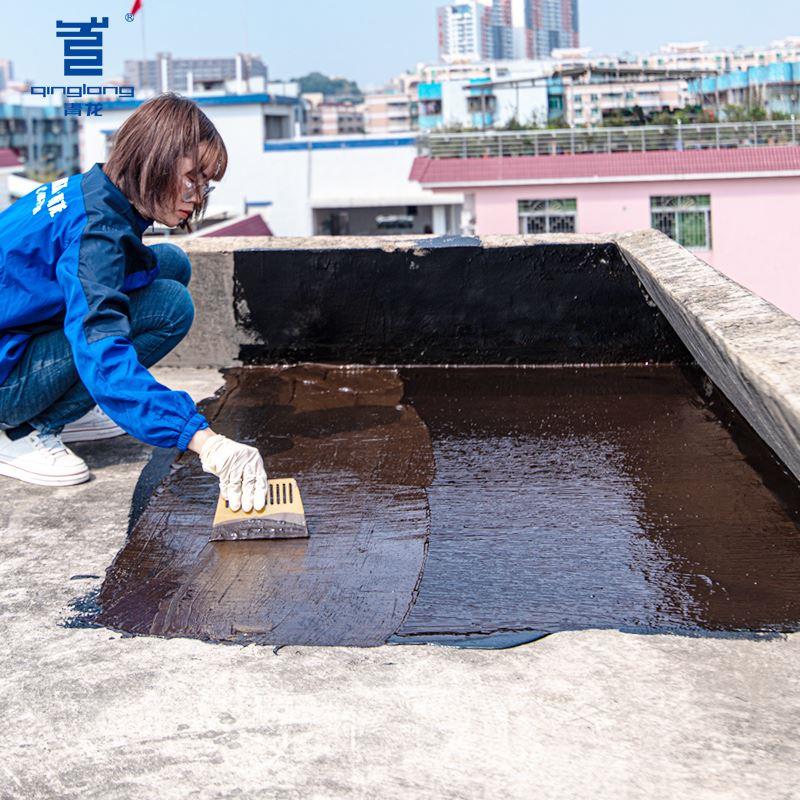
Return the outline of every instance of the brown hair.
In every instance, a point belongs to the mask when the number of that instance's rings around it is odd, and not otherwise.
[[[221,136],[208,118],[192,100],[173,93],[164,93],[143,103],[122,125],[116,133],[111,152],[103,168],[105,173],[119,188],[142,216],[149,219],[158,217],[162,210],[168,210],[182,189],[179,162],[182,157],[191,158],[195,166],[192,177],[202,182],[222,179],[227,167],[227,152]],[[194,218],[204,213],[206,204],[205,200],[195,202]],[[191,230],[187,219],[179,225]]]

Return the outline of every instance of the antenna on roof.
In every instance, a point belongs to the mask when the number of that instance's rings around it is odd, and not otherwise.
[[[146,61],[146,50],[145,27],[145,17],[143,7],[143,0],[134,0],[133,5],[129,14],[130,18],[135,17],[137,13],[141,11],[141,25],[140,25],[142,41],[142,59]]]
[[[142,11],[141,26],[142,52],[142,56],[143,60],[147,61],[146,36],[146,24],[145,26],[146,17],[143,9]]]

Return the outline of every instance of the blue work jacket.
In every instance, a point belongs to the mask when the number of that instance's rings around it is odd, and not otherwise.
[[[88,171],[41,186],[0,213],[0,387],[17,364],[32,336],[62,328],[71,347],[78,375],[98,405],[122,428],[137,439],[156,446],[186,448],[195,431],[209,426],[187,393],[163,387],[139,361],[131,341],[128,292],[148,286],[159,274],[155,256],[142,242],[143,231],[153,222],[142,217],[98,164]]]

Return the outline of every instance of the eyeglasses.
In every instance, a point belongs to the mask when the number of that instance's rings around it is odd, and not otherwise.
[[[207,197],[216,187],[208,184],[198,184],[188,178],[184,178],[183,183],[185,191],[182,196],[182,200],[186,202],[191,202],[195,200],[198,194],[198,188],[199,190],[201,202],[205,200]]]

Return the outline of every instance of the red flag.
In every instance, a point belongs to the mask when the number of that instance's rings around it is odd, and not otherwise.
[[[132,16],[134,15],[141,9],[142,5],[142,0],[134,0],[134,3],[130,13]]]

